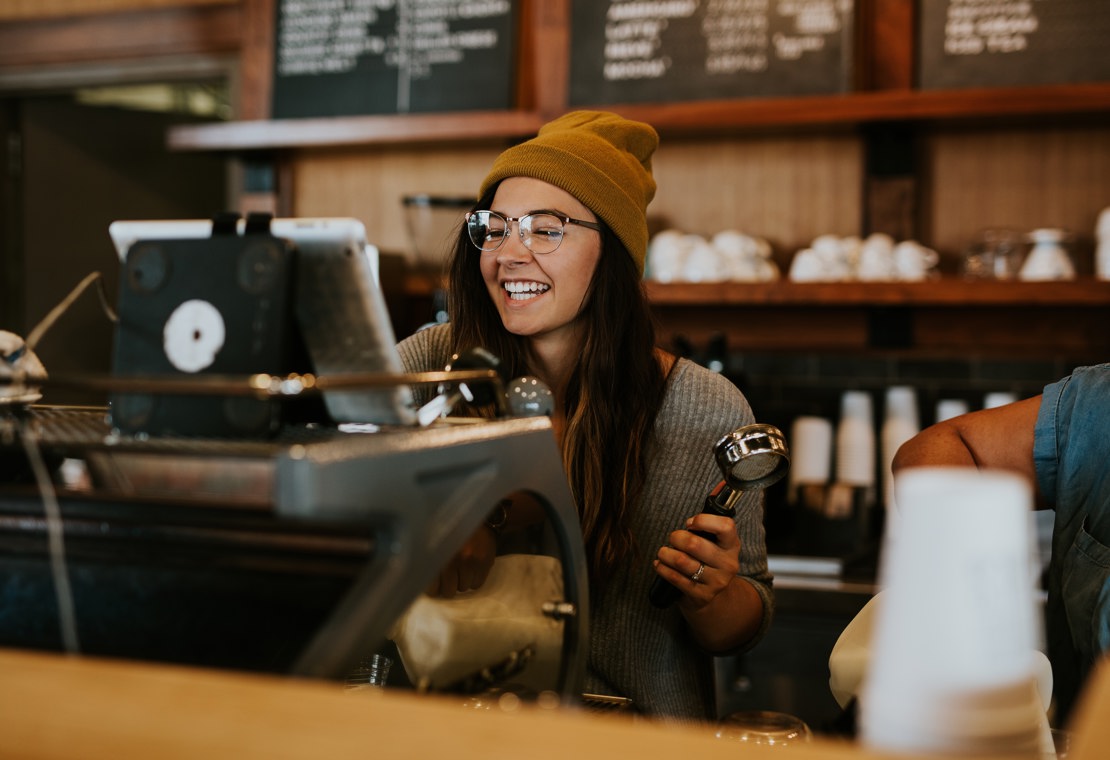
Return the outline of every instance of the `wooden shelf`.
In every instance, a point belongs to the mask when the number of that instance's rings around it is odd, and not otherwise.
[[[952,278],[923,282],[874,282],[800,283],[783,280],[770,283],[663,283],[648,281],[646,285],[650,300],[658,306],[748,306],[771,305],[816,308],[831,306],[931,306],[974,307],[978,306],[1081,307],[1102,307],[1110,309],[1110,281],[1087,279],[1060,282],[975,281]]]
[[[797,283],[786,281],[757,284],[733,283],[646,284],[649,297],[659,316],[663,336],[681,335],[700,343],[716,333],[726,333],[730,345],[746,350],[787,351],[846,351],[862,355],[877,352],[936,357],[973,356],[1027,357],[1063,356],[1099,359],[1110,349],[1110,333],[1104,328],[1110,318],[1110,282],[1087,279],[1063,282],[970,281],[952,278],[916,283]]]
[[[545,121],[538,113],[526,111],[398,115],[247,121],[175,126],[169,130],[168,145],[171,150],[189,151],[248,150],[376,144],[473,142],[532,136]]]
[[[936,91],[901,90],[853,93],[840,95],[705,101],[664,104],[616,104],[603,107],[652,124],[664,134],[705,133],[716,131],[752,131],[774,127],[853,125],[900,120],[949,120],[1110,112],[1110,83],[1081,84]],[[250,150],[359,145],[511,139],[531,136],[551,115],[536,110],[439,114],[419,114],[248,121],[176,126],[169,130],[169,148],[177,150]]]
[[[955,278],[943,278],[924,282],[839,282],[801,283],[785,280],[766,283],[727,282],[705,283],[664,283],[646,280],[645,285],[650,301],[659,307],[753,307],[769,305],[800,308],[888,306],[927,307],[1039,307],[1110,308],[1110,281],[1085,278],[1069,281],[1030,282],[1020,281],[978,281]],[[411,273],[404,276],[403,291],[407,297],[430,297],[441,284],[429,276]]]
[[[820,126],[907,120],[945,120],[1105,112],[1110,110],[1110,84],[1094,83],[1027,87],[987,88],[935,91],[901,90],[862,92],[841,95],[696,102],[650,105],[617,105],[612,108],[629,117],[648,121],[662,132],[685,132],[721,129],[741,130],[773,127]]]

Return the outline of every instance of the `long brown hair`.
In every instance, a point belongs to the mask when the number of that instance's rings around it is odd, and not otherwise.
[[[631,528],[631,511],[639,503],[647,473],[647,453],[655,420],[664,397],[666,378],[655,353],[656,329],[638,269],[626,248],[606,224],[602,223],[602,251],[582,308],[584,331],[583,345],[565,391],[566,426],[561,453],[570,488],[577,507],[592,578],[602,578],[605,571],[632,559],[637,550]],[[500,357],[507,376],[530,374],[527,339],[507,332],[487,292],[480,268],[480,251],[470,243],[466,230],[462,228],[449,263],[449,312],[456,352],[480,345]],[[477,202],[475,208],[489,208],[496,186]]]

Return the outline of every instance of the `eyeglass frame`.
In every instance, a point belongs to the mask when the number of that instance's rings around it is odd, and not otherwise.
[[[478,214],[489,214],[503,220],[506,225],[505,229],[511,231],[512,222],[517,222],[517,234],[524,246],[533,254],[543,256],[553,253],[559,249],[565,236],[565,228],[568,223],[591,229],[600,233],[603,229],[600,223],[577,219],[547,210],[540,210],[528,212],[520,217],[507,217],[498,212],[486,209],[479,209],[466,213],[464,218],[469,240],[481,253],[491,253],[500,249],[511,234],[503,236],[494,248],[484,248],[475,241],[470,228],[471,219]],[[540,215],[550,216],[560,221],[563,228],[560,232],[560,238],[557,245],[550,251],[540,252],[534,251],[525,240],[521,225],[523,219]]]

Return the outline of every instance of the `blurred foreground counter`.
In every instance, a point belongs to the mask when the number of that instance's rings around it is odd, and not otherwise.
[[[124,437],[111,429],[104,409],[31,407],[0,419],[0,648],[80,652],[86,655],[341,681],[359,660],[390,645],[393,626],[503,497],[522,491],[532,493],[549,518],[525,548],[561,572],[560,597],[539,599],[530,615],[553,631],[556,666],[538,687],[575,700],[581,695],[588,619],[584,554],[577,520],[548,418],[480,420],[415,427],[344,430],[330,427],[290,429],[269,440]],[[510,650],[478,653],[482,665],[521,660],[525,671],[535,663]],[[64,584],[71,592],[72,625],[66,625]],[[13,681],[6,670],[0,678],[11,703]],[[82,685],[67,693],[93,699]],[[399,665],[390,684],[405,680]]]
[[[695,757],[699,760],[777,757],[788,755],[836,760],[912,759],[916,756],[873,752],[845,742],[817,738],[809,744],[778,748],[715,739],[711,727],[675,727],[563,708],[521,707],[514,711],[475,710],[442,696],[426,697],[391,690],[346,693],[337,685],[323,682],[0,649],[0,754],[6,757],[57,758],[216,758],[449,758],[455,760],[527,757],[532,760]],[[1068,760],[1093,760],[1104,757],[1110,731],[1102,717],[1110,710],[1110,672],[1104,666],[1092,684],[1078,715]]]

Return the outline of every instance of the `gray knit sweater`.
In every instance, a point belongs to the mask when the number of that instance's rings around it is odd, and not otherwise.
[[[725,378],[685,359],[675,364],[657,420],[642,503],[633,515],[633,531],[641,556],[605,579],[592,578],[590,645],[586,692],[629,697],[639,712],[656,717],[686,721],[715,719],[713,660],[694,642],[677,607],[661,610],[651,605],[647,597],[655,575],[652,564],[657,548],[666,542],[668,534],[701,508],[706,495],[721,477],[713,456],[713,446],[726,433],[755,420],[744,395]],[[740,574],[762,596],[765,612],[760,631],[748,646],[755,645],[769,626],[773,612],[772,578],[767,566],[761,492],[743,495],[737,510],[737,530],[741,541]],[[450,359],[450,326],[444,325],[423,330],[399,343],[400,354],[406,371],[441,371]]]

